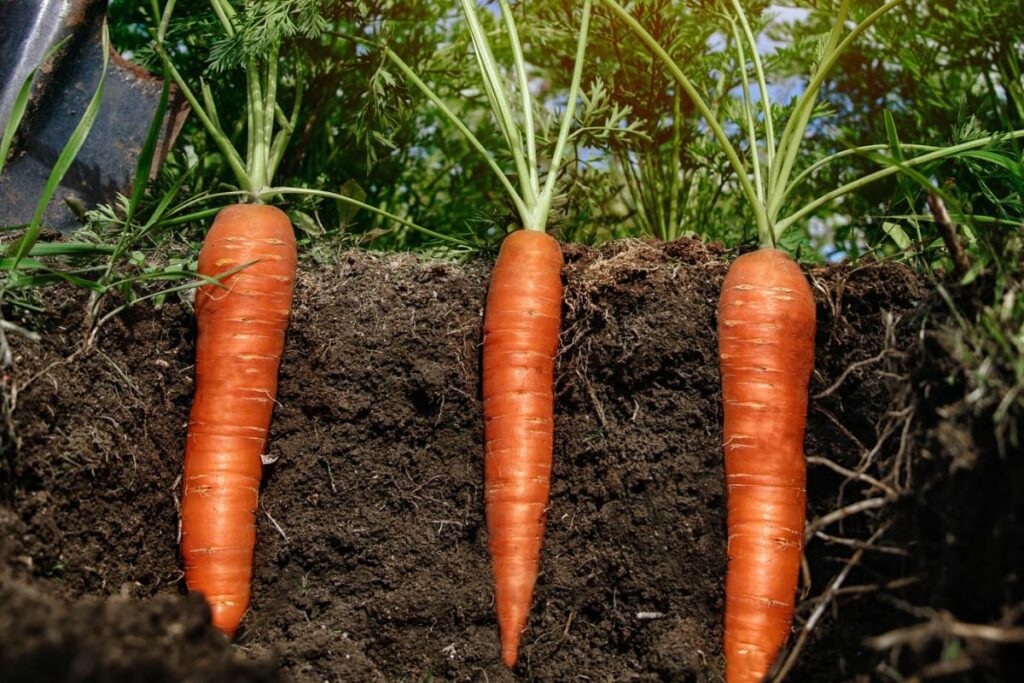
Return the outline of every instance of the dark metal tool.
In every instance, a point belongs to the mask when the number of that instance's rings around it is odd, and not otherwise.
[[[106,12],[106,0],[0,0],[0,128],[2,132],[24,80],[54,46],[67,38],[67,43],[38,70],[27,111],[0,181],[0,227],[29,223],[52,167],[91,100],[102,71],[102,25]],[[86,141],[47,208],[42,225],[67,231],[79,225],[81,208],[113,200],[116,192],[127,193],[134,177],[136,163],[161,96],[162,80],[125,60],[112,50],[100,110]],[[150,174],[155,173],[171,146],[188,110],[173,89]]]

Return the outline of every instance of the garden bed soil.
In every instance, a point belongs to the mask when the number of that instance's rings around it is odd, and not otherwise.
[[[511,673],[500,664],[482,502],[482,422],[478,372],[482,313],[489,266],[350,252],[330,266],[303,263],[282,371],[261,497],[252,603],[234,647],[207,625],[203,601],[185,596],[177,547],[179,478],[193,380],[194,326],[187,302],[135,306],[104,325],[92,350],[80,351],[85,294],[66,287],[45,293],[46,314],[32,319],[43,341],[14,340],[15,364],[3,387],[14,408],[0,499],[0,679],[21,681],[222,680],[245,681],[718,681],[724,671],[720,646],[725,562],[725,526],[715,308],[728,256],[686,240],[666,245],[623,241],[598,250],[566,245],[566,301],[557,389],[554,481],[541,572],[518,666]],[[897,264],[871,263],[811,270],[819,317],[813,394],[843,382],[811,406],[806,451],[851,466],[873,442],[893,399],[890,381],[868,361],[892,344],[927,292],[918,276]],[[871,669],[878,660],[862,639],[885,628],[885,618],[858,612],[855,597],[847,622],[826,618],[790,675],[791,680],[844,680]],[[835,508],[840,477],[827,468],[811,466],[809,484],[810,518]],[[808,551],[815,593],[836,570],[835,548],[812,543]]]

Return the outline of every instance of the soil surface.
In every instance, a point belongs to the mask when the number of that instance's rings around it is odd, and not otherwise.
[[[192,387],[193,323],[187,302],[133,308],[101,328],[95,349],[78,353],[85,295],[67,288],[47,293],[48,315],[33,319],[43,341],[15,340],[15,370],[4,381],[18,444],[5,451],[0,498],[0,679],[21,681],[222,680],[245,681],[722,681],[721,620],[725,563],[725,523],[715,307],[729,257],[686,240],[665,245],[624,241],[596,250],[566,245],[566,301],[557,389],[554,483],[540,578],[518,666],[510,673],[500,664],[482,502],[482,424],[478,369],[488,263],[452,264],[407,256],[346,253],[331,267],[303,264],[287,346],[261,496],[253,600],[234,647],[207,625],[203,601],[185,596],[178,550],[176,501]],[[908,268],[881,263],[815,269],[809,273],[818,302],[817,355],[806,454],[855,468],[894,403],[891,382],[869,361],[909,336],[907,322],[928,291]],[[862,640],[887,626],[853,597],[841,627],[829,610],[790,674],[790,680],[849,680],[878,662]],[[810,465],[809,520],[838,507],[843,477],[827,466]],[[835,547],[814,540],[807,551],[813,596],[840,567]],[[798,615],[797,631],[808,615],[809,601]]]

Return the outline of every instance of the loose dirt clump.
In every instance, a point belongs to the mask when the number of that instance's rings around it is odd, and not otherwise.
[[[268,680],[267,661],[277,662],[281,675],[297,681],[415,681],[720,680],[725,532],[715,308],[728,260],[692,241],[663,245],[624,241],[597,250],[566,246],[564,347],[558,363],[554,483],[541,574],[519,664],[513,673],[500,666],[482,503],[482,425],[478,369],[488,264],[455,265],[403,256],[347,253],[332,268],[304,264],[288,339],[262,492],[252,604],[234,649],[199,623],[203,606],[184,596],[178,553],[176,497],[192,383],[193,325],[187,303],[134,307],[101,330],[95,350],[77,354],[85,295],[65,288],[47,293],[48,314],[34,321],[43,343],[17,342],[14,374],[5,380],[20,446],[8,452],[8,492],[0,507],[0,613],[27,612],[54,636],[44,642],[22,638],[12,621],[0,621],[0,667],[33,667],[44,645],[53,656],[72,657],[80,614],[96,623],[96,680],[118,680],[115,667],[143,656],[128,641],[150,643],[149,657],[165,657],[166,680],[183,680],[176,656],[192,661],[189,680]],[[818,268],[810,273],[819,305],[818,357],[806,452],[846,467],[855,466],[893,401],[883,370],[898,361],[900,324],[927,293],[916,275],[899,265]],[[831,641],[832,623],[816,631],[812,667],[793,673],[792,680],[840,680],[864,669],[862,642]],[[825,465],[810,468],[810,518],[835,510],[843,477]],[[817,541],[808,548],[813,596],[836,565]],[[175,623],[185,630],[165,651],[162,644]]]
[[[197,595],[186,598],[165,594],[141,601],[124,597],[86,598],[66,604],[18,580],[5,576],[0,582],[0,632],[4,636],[0,643],[1,679],[5,681],[106,681],[121,683],[153,683],[198,680],[247,681],[254,683],[269,683],[284,680],[271,657],[251,658],[227,645],[226,639],[209,624],[209,610]]]

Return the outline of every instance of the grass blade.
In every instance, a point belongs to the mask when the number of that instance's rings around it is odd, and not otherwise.
[[[2,174],[16,132],[25,114],[35,75],[41,65],[46,63],[58,50],[64,46],[70,37],[69,35],[49,50],[43,58],[40,64],[31,70],[25,80],[17,96],[9,118],[4,128],[3,135],[0,139],[0,174]]]
[[[114,254],[114,247],[110,245],[96,244],[84,242],[46,242],[34,244],[28,256],[37,257],[70,256],[74,257]]]
[[[163,85],[160,98],[137,161],[130,200],[125,221],[126,225],[131,222],[144,195],[159,139],[164,117],[168,106],[171,80],[164,68]]]

